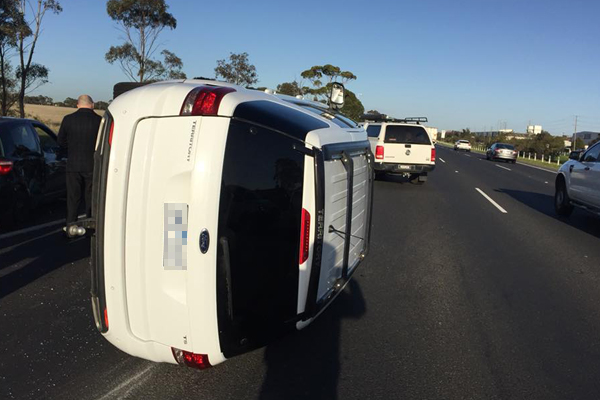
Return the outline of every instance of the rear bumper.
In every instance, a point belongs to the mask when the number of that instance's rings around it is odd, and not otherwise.
[[[491,155],[492,160],[493,159],[510,160],[515,160],[517,159],[517,155],[510,155],[498,154],[495,154]]]
[[[377,172],[394,173],[398,174],[407,173],[425,173],[433,171],[435,168],[435,164],[411,164],[389,163],[379,163],[375,162],[374,165],[374,170]]]

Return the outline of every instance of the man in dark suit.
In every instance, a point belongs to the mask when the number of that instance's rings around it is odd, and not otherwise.
[[[74,236],[70,232],[69,227],[76,223],[78,210],[82,199],[84,199],[87,217],[91,217],[91,196],[95,145],[100,123],[101,117],[93,111],[94,104],[92,98],[88,95],[82,95],[78,97],[77,111],[64,117],[58,133],[58,143],[67,154],[67,172],[66,176],[67,190],[67,236]]]

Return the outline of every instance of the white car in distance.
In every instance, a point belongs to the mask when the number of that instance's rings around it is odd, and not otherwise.
[[[471,151],[471,145],[469,141],[467,140],[457,140],[454,145],[454,149],[455,151],[462,150],[469,152]]]

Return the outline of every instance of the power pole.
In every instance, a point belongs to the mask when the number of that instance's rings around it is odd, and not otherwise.
[[[574,132],[573,134],[572,149],[573,151],[576,150],[576,141],[577,123],[578,117],[576,114],[575,116]]]

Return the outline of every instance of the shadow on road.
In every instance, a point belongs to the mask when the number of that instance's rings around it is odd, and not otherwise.
[[[342,320],[346,318],[359,319],[366,313],[366,304],[361,290],[357,282],[353,278],[346,288],[323,314],[304,330],[296,333],[268,346],[265,352],[265,359],[267,367],[267,373],[261,388],[259,399],[263,400],[272,399],[284,399],[288,400],[299,399],[322,399],[333,400],[337,398],[337,389],[340,370],[340,340]]]
[[[507,189],[496,189],[497,192],[506,194],[518,201],[539,212],[589,234],[600,238],[600,222],[599,218],[585,211],[576,209],[570,217],[566,218],[557,216],[554,209],[554,200],[553,196],[534,192],[529,192]]]
[[[28,228],[50,222],[62,219],[64,220],[66,213],[66,200],[60,199],[45,204],[36,209],[32,210],[28,215],[25,220],[11,225],[7,225],[0,221],[0,235]]]
[[[81,238],[74,241],[67,241],[61,229],[52,228],[36,232],[35,236],[30,235],[23,235],[0,241],[0,299],[7,295],[32,282],[50,272],[67,264],[89,257],[90,253],[90,245],[89,238]]]

